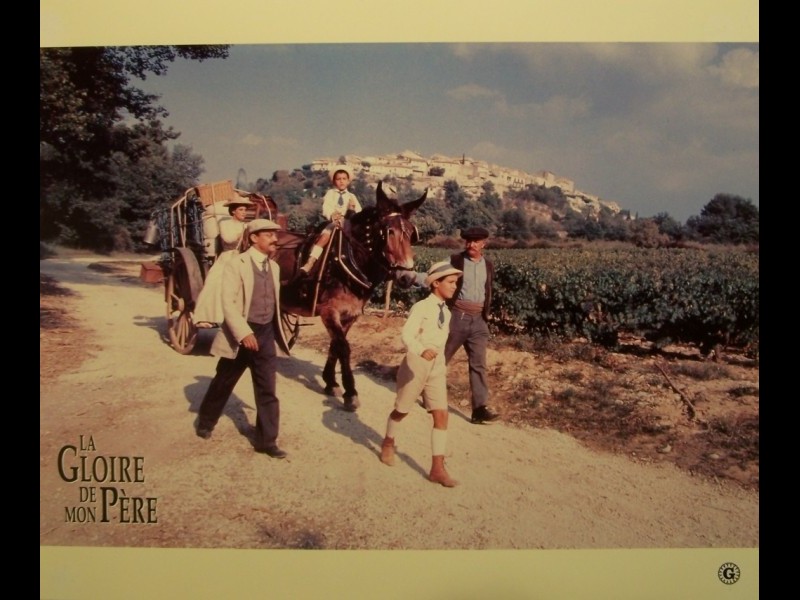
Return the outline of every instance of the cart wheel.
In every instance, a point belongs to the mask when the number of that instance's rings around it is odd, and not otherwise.
[[[193,305],[185,262],[177,261],[166,282],[166,304],[168,332],[170,343],[176,351],[182,354],[189,354],[196,344],[198,330],[192,320],[190,311]]]
[[[297,315],[289,313],[281,312],[280,321],[287,343],[288,349],[291,349],[299,336],[300,328],[300,317]]]

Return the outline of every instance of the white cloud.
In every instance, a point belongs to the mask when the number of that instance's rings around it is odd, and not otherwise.
[[[583,117],[589,114],[590,110],[590,102],[584,98],[575,98],[564,96],[553,96],[540,105],[540,117],[558,121],[569,120]]]
[[[475,98],[502,98],[502,95],[498,92],[476,84],[467,84],[449,90],[445,93],[450,97],[460,101],[464,101]]]
[[[468,59],[475,55],[479,50],[479,46],[474,44],[464,43],[458,43],[450,46],[453,53],[456,57]]]
[[[289,149],[295,149],[300,147],[300,142],[295,138],[275,135],[271,136],[267,139],[253,133],[249,133],[239,139],[238,143],[247,146],[255,147],[267,145],[272,148]]]
[[[759,88],[759,53],[745,48],[737,48],[726,53],[723,57],[720,66],[709,66],[709,71],[726,83],[735,86],[747,88]]]
[[[454,55],[463,59],[474,59],[478,52],[490,52],[498,56],[505,54],[518,56],[524,59],[532,73],[554,75],[565,74],[578,79],[584,75],[591,76],[597,73],[597,69],[611,69],[645,81],[661,81],[703,76],[707,67],[718,57],[720,47],[716,44],[704,43],[577,43],[573,44],[557,43],[534,43],[530,44],[511,44],[477,45],[468,49],[454,50]]]
[[[487,160],[494,160],[492,161],[501,160],[507,153],[506,148],[489,141],[482,141],[473,145],[470,152],[477,157]]]
[[[249,133],[239,140],[239,144],[240,143],[247,146],[260,146],[264,142],[263,138],[252,133]]]
[[[292,149],[296,149],[300,147],[300,142],[295,138],[279,136],[271,136],[269,142],[271,146],[283,149],[291,148]]]
[[[583,48],[587,55],[599,63],[623,68],[648,79],[655,77],[695,75],[717,55],[718,47],[712,44],[681,44],[588,44]]]
[[[558,95],[548,98],[545,102],[539,103],[509,104],[504,97],[500,97],[494,104],[494,109],[502,115],[518,118],[529,118],[542,119],[553,122],[563,122],[581,118],[590,114],[591,104],[586,98],[574,98]]]
[[[591,103],[585,98],[573,98],[561,95],[555,95],[540,103],[527,103],[513,104],[508,101],[505,95],[498,91],[476,84],[466,84],[446,91],[446,95],[458,101],[466,101],[474,99],[488,99],[493,100],[492,107],[495,112],[503,116],[515,118],[541,118],[556,121],[561,121],[583,117],[589,114]]]

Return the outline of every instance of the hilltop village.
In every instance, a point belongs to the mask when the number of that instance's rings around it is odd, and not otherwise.
[[[310,165],[311,171],[329,171],[338,164],[345,164],[356,177],[363,176],[370,184],[388,177],[412,179],[417,187],[427,187],[430,193],[437,195],[443,194],[444,181],[453,180],[464,190],[476,196],[480,194],[485,183],[490,181],[499,195],[509,190],[522,189],[529,185],[560,188],[571,208],[578,213],[594,215],[600,214],[601,208],[616,214],[622,211],[617,203],[601,199],[594,195],[578,190],[572,180],[557,176],[549,171],[542,171],[532,174],[516,169],[512,169],[470,158],[464,155],[458,158],[435,154],[427,158],[409,150],[400,153],[380,156],[368,156],[346,155],[334,158],[320,158],[313,160]]]

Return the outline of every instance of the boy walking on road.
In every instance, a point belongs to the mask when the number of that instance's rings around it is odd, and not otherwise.
[[[417,399],[421,394],[425,406],[433,419],[433,427],[431,435],[432,463],[429,480],[447,487],[454,487],[458,482],[449,476],[444,465],[447,434],[448,412],[445,357],[443,352],[449,331],[450,313],[446,303],[455,293],[457,282],[462,272],[451,265],[449,261],[434,263],[428,271],[425,283],[432,291],[429,296],[413,305],[402,331],[402,340],[407,350],[397,374],[397,391],[394,409],[387,420],[386,434],[382,444],[380,459],[385,465],[393,466],[395,457],[395,438],[401,421],[405,418]]]

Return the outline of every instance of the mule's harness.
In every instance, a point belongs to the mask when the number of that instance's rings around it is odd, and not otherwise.
[[[401,217],[400,232],[411,243],[414,230],[409,228],[406,220],[400,212],[393,212],[383,216],[375,223],[366,223],[363,228],[363,241],[355,239],[352,235],[347,234],[342,230],[342,236],[347,235],[350,246],[347,250],[347,261],[342,260],[341,236],[339,240],[338,256],[340,265],[350,278],[363,287],[369,289],[373,287],[368,278],[359,267],[352,253],[352,247],[358,247],[364,249],[371,260],[375,260],[375,238],[379,237],[385,247],[392,227],[386,222],[395,217]],[[399,270],[412,271],[412,268],[402,266],[388,260],[383,252],[380,252],[379,265],[386,274]],[[377,235],[373,232],[377,229]]]

